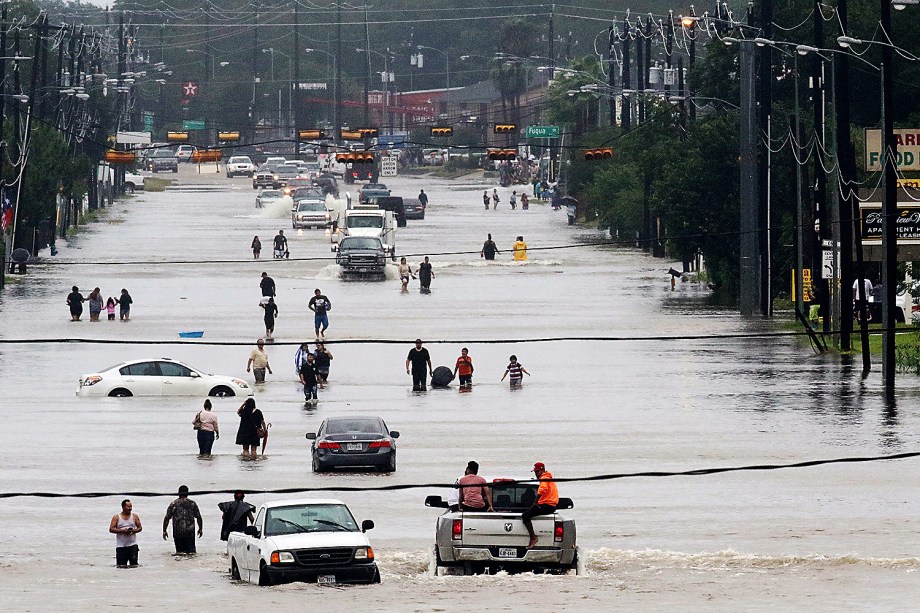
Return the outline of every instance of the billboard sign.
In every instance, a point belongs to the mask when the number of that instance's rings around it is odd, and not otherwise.
[[[920,171],[920,129],[894,129],[894,136],[897,146],[897,167],[899,171]],[[881,171],[881,164],[882,138],[880,129],[865,129],[865,158],[867,171]]]

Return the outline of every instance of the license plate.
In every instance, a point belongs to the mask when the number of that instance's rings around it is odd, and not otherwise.
[[[516,548],[499,548],[498,553],[498,558],[514,558],[518,557],[517,550]]]
[[[367,272],[367,268],[365,267],[360,267],[358,270],[363,273],[366,272]]]
[[[362,444],[360,443],[347,443],[346,450],[349,451],[361,451],[362,449]]]
[[[334,575],[319,575],[317,580],[318,584],[336,584],[336,579]]]

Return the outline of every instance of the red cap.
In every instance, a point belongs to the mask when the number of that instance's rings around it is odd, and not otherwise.
[[[538,470],[545,471],[545,467],[544,463],[540,462],[536,462],[534,465],[532,470],[534,471],[534,472]]]

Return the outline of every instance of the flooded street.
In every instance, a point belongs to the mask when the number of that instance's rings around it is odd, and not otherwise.
[[[108,523],[126,492],[174,492],[181,483],[194,490],[246,490],[253,505],[279,497],[259,492],[279,488],[453,483],[469,460],[479,461],[483,476],[525,478],[538,459],[558,478],[644,471],[671,471],[908,452],[920,450],[920,379],[900,376],[897,406],[885,406],[878,369],[863,383],[858,363],[841,365],[839,356],[815,356],[804,339],[789,337],[679,339],[781,331],[779,326],[709,306],[706,286],[682,282],[671,292],[666,261],[607,245],[595,230],[566,226],[565,213],[533,202],[529,211],[508,209],[508,188],[497,211],[482,209],[482,191],[492,184],[407,177],[383,179],[396,195],[414,197],[422,187],[430,197],[426,218],[399,229],[396,250],[414,266],[428,254],[436,272],[431,294],[420,294],[417,280],[402,294],[394,265],[385,282],[343,282],[323,231],[291,229],[290,217],[255,208],[250,180],[196,175],[185,165],[178,187],[121,201],[1,295],[0,372],[4,372],[2,492],[113,492],[103,499],[17,497],[0,501],[8,528],[0,546],[0,599],[10,611],[91,611],[110,605],[146,610],[291,607],[322,598],[324,607],[409,611],[571,610],[616,606],[644,610],[703,609],[912,610],[919,594],[916,511],[920,496],[916,459],[700,476],[619,479],[558,485],[561,495],[574,499],[579,545],[587,555],[587,573],[580,576],[431,577],[427,572],[438,510],[424,507],[425,495],[448,493],[431,487],[389,492],[332,493],[378,527],[368,534],[379,558],[382,586],[326,588],[302,583],[264,589],[229,581],[217,503],[232,495],[193,495],[205,518],[197,558],[177,560],[159,532],[165,509],[174,496],[131,497],[145,529],[139,536],[141,568],[117,571]],[[267,458],[244,462],[234,441],[240,399],[213,399],[222,434],[210,459],[199,459],[191,423],[203,397],[77,398],[78,377],[129,359],[171,357],[210,373],[253,379],[245,370],[249,351],[264,331],[258,281],[265,270],[277,283],[276,342],[267,348],[274,372],[254,395],[271,426]],[[306,432],[314,432],[326,416],[379,415],[399,433],[397,473],[312,474]],[[320,390],[318,407],[305,407],[292,362],[297,343],[313,339],[313,317],[306,305],[316,287],[332,300],[327,346],[334,356],[328,389]],[[452,388],[413,394],[404,360],[414,338],[424,338],[434,364],[452,367],[464,346],[476,365],[471,394]],[[114,296],[127,287],[134,301],[129,322],[71,320],[64,300],[72,285]],[[500,380],[512,352],[531,374],[519,391]],[[289,236],[290,260],[271,260],[271,240],[280,228]],[[531,249],[527,263],[511,262],[511,245],[520,234]],[[488,232],[503,253],[492,263],[478,257]],[[163,345],[189,330],[204,330],[202,341]],[[553,336],[633,339],[523,342]],[[254,234],[263,241],[262,260],[253,261],[249,246]]]

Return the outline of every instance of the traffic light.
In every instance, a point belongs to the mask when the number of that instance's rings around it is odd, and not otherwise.
[[[358,131],[361,134],[362,138],[376,138],[378,135],[378,129],[374,128],[359,128]]]
[[[449,137],[453,135],[453,127],[430,127],[430,133],[432,137]]]
[[[375,163],[375,156],[373,152],[338,152],[335,159],[338,163],[349,164],[371,164]]]
[[[516,159],[517,155],[517,151],[514,149],[491,149],[487,150],[487,158],[492,161],[507,161]]]
[[[223,131],[218,133],[218,141],[240,141],[240,131]]]
[[[189,137],[189,133],[186,131],[182,132],[167,132],[167,141],[174,142],[184,142],[188,141]]]
[[[325,132],[320,129],[305,129],[303,130],[299,130],[298,133],[299,139],[304,140],[316,140],[325,138]]]
[[[135,153],[128,151],[107,150],[105,153],[105,160],[111,164],[134,164],[136,157]]]
[[[613,157],[613,148],[598,148],[596,149],[592,149],[584,150],[583,154],[586,161],[609,159]]]
[[[517,132],[517,125],[512,123],[506,124],[494,124],[494,134],[511,134]]]

